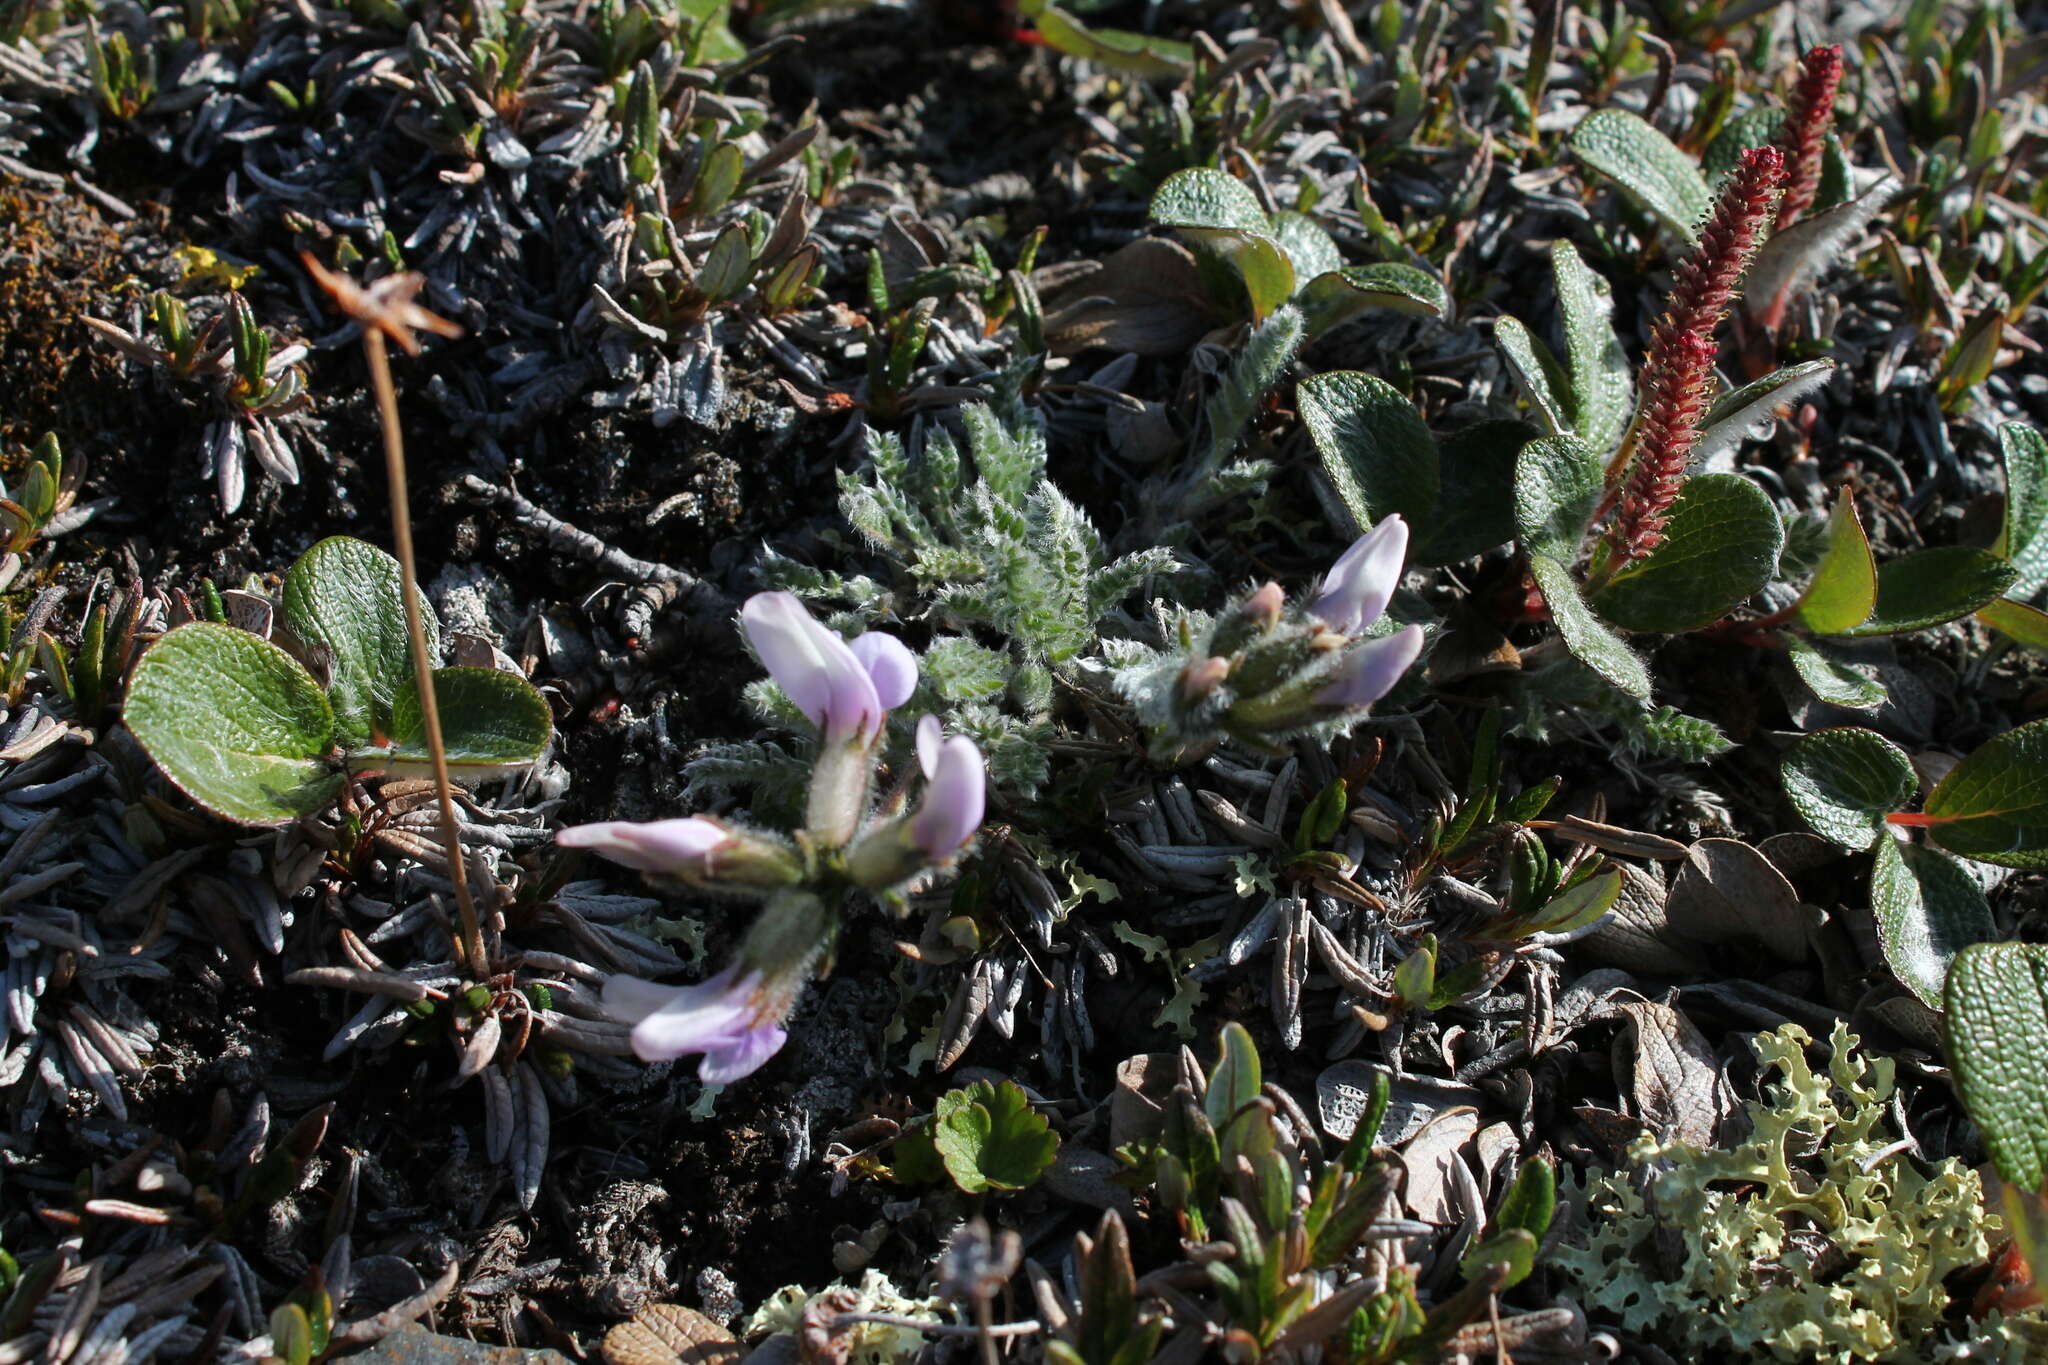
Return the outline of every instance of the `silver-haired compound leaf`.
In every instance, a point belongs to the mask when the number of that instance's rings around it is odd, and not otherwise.
[[[1334,490],[1360,533],[1391,513],[1401,513],[1416,533],[1426,530],[1440,494],[1440,474],[1436,448],[1427,427],[1406,396],[1381,379],[1358,372],[1338,371],[1314,376],[1299,385],[1298,401],[1302,417]]]
[[[334,743],[334,720],[325,694],[303,666],[280,648],[227,625],[201,622],[182,626],[161,638],[132,668],[123,720],[158,767],[197,803],[232,821],[255,825],[278,825],[318,811],[334,798],[343,783],[342,774],[329,759]]]
[[[1516,465],[1513,501],[1516,530],[1529,552],[1568,564],[1574,557],[1602,494],[1603,474],[1600,458],[1587,446],[1571,435],[1532,440],[1520,452]]]
[[[1614,182],[1621,191],[1689,244],[1697,241],[1697,228],[1711,210],[1711,194],[1706,181],[1690,158],[1663,134],[1637,115],[1610,106],[1587,115],[1572,132],[1568,141],[1573,152],[1589,168]]]
[[[1804,821],[1823,837],[1856,851],[1869,848],[1882,834],[1886,815],[1904,808],[1919,785],[1908,755],[1877,733],[1856,726],[1819,730],[1795,740],[1781,760],[1780,775],[1791,803]]]
[[[1955,766],[1930,793],[1923,806],[1921,823],[1926,823],[1935,842],[1955,853],[1984,862],[2016,868],[2048,868],[2048,720],[2037,720],[1987,741]]]
[[[1178,229],[1212,229],[1270,234],[1269,219],[1255,193],[1242,181],[1222,170],[1198,167],[1175,172],[1159,185],[1150,202],[1149,217],[1161,225]]]
[[[1438,277],[1415,267],[1397,263],[1380,263],[1329,270],[1313,275],[1301,289],[1299,301],[1311,337],[1320,336],[1365,311],[1378,308],[1419,316],[1446,317],[1449,310],[1448,294]]]
[[[453,667],[437,669],[432,675],[449,771],[456,780],[475,780],[528,767],[542,754],[552,734],[552,718],[545,699],[524,678],[493,668]],[[411,775],[432,772],[425,723],[417,687],[408,682],[394,700],[390,751],[374,760],[378,770]]]
[[[1645,662],[1595,616],[1583,599],[1568,567],[1561,560],[1532,551],[1529,557],[1529,570],[1543,596],[1568,650],[1603,679],[1637,699],[1647,701],[1652,691],[1651,679]]]
[[[1962,949],[1951,964],[1944,992],[1949,1058],[1966,1111],[1977,1126],[1997,1172],[2008,1184],[2032,1191],[2048,1183],[2048,944],[1984,943]]]
[[[1620,441],[1633,413],[1633,383],[1629,363],[1612,326],[1612,291],[1606,280],[1586,266],[1571,243],[1560,240],[1552,246],[1553,277],[1565,340],[1573,431],[1597,456],[1605,457]]]
[[[1997,551],[2011,561],[2017,575],[2005,594],[2020,601],[2031,601],[2048,581],[2048,437],[2027,425],[2015,422],[2002,425],[1999,431],[2006,484],[2006,499],[2003,527]]]
[[[399,564],[391,555],[361,540],[333,536],[314,545],[287,571],[282,594],[283,622],[294,637],[326,660],[329,703],[333,710],[334,738],[345,748],[356,748],[391,734],[393,698],[413,680]],[[430,660],[438,657],[438,622],[423,598],[420,613]]]
[[[1768,496],[1750,479],[1732,475],[1696,475],[1687,481],[1671,511],[1662,541],[1650,554],[1626,566],[1592,596],[1593,608],[1614,625],[1636,632],[1678,633],[1709,625],[1768,585],[1776,568],[1784,536],[1783,526]]]
[[[1837,633],[1852,637],[1896,634],[1933,626],[1971,614],[1999,598],[2017,578],[2014,570],[2004,559],[1986,550],[1963,546],[1948,546],[1914,552],[1883,564],[1878,568],[1874,611],[1862,625]]]
[[[1945,981],[1958,951],[1993,938],[1996,931],[1990,907],[1981,886],[1963,866],[1936,848],[1882,837],[1877,842],[1871,882],[1871,902],[1886,960],[1902,983],[1931,1008],[1941,1009]]]

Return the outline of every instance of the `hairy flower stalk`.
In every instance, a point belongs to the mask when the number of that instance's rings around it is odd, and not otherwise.
[[[1775,230],[1783,230],[1797,220],[1815,202],[1835,98],[1843,71],[1843,54],[1839,44],[1813,48],[1803,57],[1801,72],[1789,99],[1788,113],[1776,142],[1785,160],[1785,188],[1776,213]]]
[[[1663,540],[1663,527],[1683,481],[1701,422],[1711,402],[1717,333],[1752,255],[1767,233],[1776,194],[1784,178],[1784,156],[1775,146],[1746,151],[1724,187],[1692,257],[1678,268],[1675,288],[1650,341],[1640,382],[1641,399],[1634,457],[1610,536],[1609,571],[1650,552]]]

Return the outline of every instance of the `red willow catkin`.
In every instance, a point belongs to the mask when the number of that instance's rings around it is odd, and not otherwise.
[[[1788,111],[1776,144],[1786,160],[1785,190],[1778,207],[1774,228],[1781,231],[1797,220],[1814,202],[1818,189],[1827,134],[1831,125],[1834,102],[1843,72],[1843,53],[1839,44],[1813,48],[1802,59],[1801,73],[1788,101]]]
[[[1692,257],[1679,267],[1666,311],[1653,331],[1641,377],[1642,399],[1636,453],[1610,537],[1617,567],[1642,556],[1662,542],[1665,520],[1682,484],[1699,425],[1712,397],[1712,376],[1718,349],[1715,337],[1753,252],[1768,233],[1776,193],[1784,179],[1784,156],[1776,147],[1746,151],[1723,189]]]

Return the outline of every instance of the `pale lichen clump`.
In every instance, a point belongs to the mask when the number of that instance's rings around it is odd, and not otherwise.
[[[831,1287],[814,1293],[794,1284],[770,1294],[740,1329],[743,1337],[751,1340],[764,1333],[803,1333],[807,1308],[825,1295],[837,1296],[830,1306],[833,1313],[871,1314],[938,1324],[952,1321],[944,1298],[914,1298],[904,1295],[888,1276],[869,1267],[855,1288]],[[925,1335],[913,1326],[876,1322],[850,1324],[845,1339],[849,1344],[848,1365],[892,1365],[914,1359],[925,1345]]]
[[[1753,1045],[1768,1074],[1763,1102],[1749,1105],[1750,1136],[1726,1150],[1707,1151],[1646,1136],[1629,1147],[1627,1170],[1593,1176],[1569,1194],[1591,1225],[1586,1245],[1559,1248],[1554,1261],[1579,1284],[1589,1310],[1618,1318],[1626,1329],[1715,1358],[1837,1363],[1911,1361],[1945,1358],[2023,1359],[2032,1324],[2021,1318],[1979,1322],[1974,1342],[1957,1342],[1946,1279],[1955,1271],[1984,1264],[1999,1221],[1985,1209],[1978,1173],[1950,1157],[1927,1168],[1897,1145],[1887,1115],[1895,1088],[1892,1060],[1857,1056],[1857,1039],[1837,1023],[1826,1073],[1815,1073],[1804,1054],[1812,1039],[1795,1024],[1757,1036]]]

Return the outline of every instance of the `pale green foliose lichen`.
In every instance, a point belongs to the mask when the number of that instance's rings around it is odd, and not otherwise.
[[[1666,1345],[1690,1347],[1693,1358],[1829,1363],[2029,1359],[2039,1315],[1976,1323],[1971,1340],[1957,1340],[1944,1281],[1954,1271],[1984,1264],[1999,1220],[1985,1208],[1978,1174],[1949,1158],[1930,1171],[1894,1144],[1886,1110],[1895,1088],[1891,1060],[1857,1056],[1856,1039],[1837,1023],[1827,1072],[1816,1074],[1804,1056],[1811,1038],[1795,1024],[1758,1036],[1753,1044],[1767,1075],[1762,1103],[1748,1105],[1751,1134],[1733,1149],[1703,1150],[1646,1136],[1630,1146],[1626,1170],[1567,1181],[1567,1191],[1591,1228],[1586,1245],[1561,1247],[1554,1260],[1581,1287],[1587,1308]]]
[[[913,1299],[902,1294],[888,1276],[871,1268],[865,1271],[856,1291],[859,1300],[851,1311],[864,1314],[881,1314],[935,1323],[950,1322],[944,1298]],[[925,1336],[915,1328],[869,1323],[851,1327],[849,1365],[891,1365],[912,1360],[925,1345]],[[747,1340],[763,1334],[798,1332],[803,1311],[815,1294],[793,1284],[772,1293],[746,1321],[740,1333]]]

